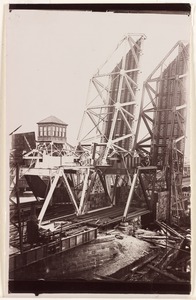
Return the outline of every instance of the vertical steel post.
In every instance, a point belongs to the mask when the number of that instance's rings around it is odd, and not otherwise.
[[[138,169],[137,172],[134,174],[132,183],[129,193],[127,201],[124,212],[123,216],[122,221],[125,222],[127,217],[128,212],[132,198],[133,198],[134,190],[136,183],[138,175]]]
[[[21,219],[20,205],[19,188],[19,165],[20,164],[16,163],[16,194],[17,204],[18,220],[18,229],[19,233],[20,247],[20,251],[22,255],[23,252],[23,238],[22,234]]]
[[[80,201],[80,203],[78,212],[79,216],[82,212],[84,204],[85,194],[86,196],[86,191],[88,187],[88,180],[90,172],[90,169],[88,168],[87,167],[85,177],[83,185],[82,193]]]

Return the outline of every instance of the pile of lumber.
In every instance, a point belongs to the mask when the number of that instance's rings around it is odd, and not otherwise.
[[[163,230],[154,232],[155,231],[138,230],[137,232],[136,230],[135,236],[139,239],[141,239],[154,245],[155,246],[161,247],[164,248],[171,248],[175,247],[176,243],[178,243],[181,239],[181,238],[177,236],[173,236],[168,232],[164,232]]]
[[[152,248],[162,249],[163,253],[161,258],[156,263],[152,261],[151,263],[148,262],[146,266],[148,270],[144,270],[143,274],[146,275],[149,271],[153,271],[161,276],[166,277],[171,280],[178,282],[182,282],[187,279],[188,280],[190,271],[185,271],[182,275],[182,272],[175,271],[175,268],[171,267],[171,266],[176,264],[180,256],[184,261],[188,253],[187,248],[183,245],[188,245],[187,237],[178,232],[168,225],[163,222],[158,222],[157,220],[157,224],[159,229],[155,231],[150,231],[141,229],[136,232],[136,237],[152,244]],[[187,259],[190,266],[190,260]]]

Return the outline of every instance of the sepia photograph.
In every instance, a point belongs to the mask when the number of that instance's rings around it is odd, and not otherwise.
[[[4,27],[6,79],[6,127],[7,153],[9,164],[7,172],[8,188],[6,199],[8,203],[8,221],[6,225],[8,234],[8,293],[88,293],[191,294],[191,215],[190,122],[191,8],[189,4],[148,5],[33,5],[11,4],[5,7]]]

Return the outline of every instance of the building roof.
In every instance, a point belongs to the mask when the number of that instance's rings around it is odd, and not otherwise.
[[[64,125],[69,125],[67,124],[54,116],[50,116],[36,123],[39,124],[43,124],[50,123]]]

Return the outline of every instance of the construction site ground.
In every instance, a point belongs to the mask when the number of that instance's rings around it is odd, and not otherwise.
[[[152,282],[185,283],[190,280],[190,250],[188,245],[186,242],[186,247],[181,247],[183,238],[172,242],[173,237],[164,238],[163,232],[139,229],[135,231],[135,236],[129,235],[129,229],[126,233],[118,229],[115,229],[99,234],[98,241],[103,243],[109,240],[114,245],[117,252],[113,259],[106,262],[102,265],[98,266],[86,271],[80,272],[74,274],[74,278],[81,278],[87,280],[99,280],[133,282]],[[144,241],[147,236],[150,242]]]
[[[88,271],[76,275],[80,277],[87,280],[97,279],[103,277],[111,276],[114,273],[132,263],[142,257],[148,254],[151,250],[149,243],[138,239],[132,236],[123,233],[119,230],[115,230],[105,236],[111,237],[112,236],[113,238],[111,242],[115,244],[118,254],[111,260],[107,262],[103,265]],[[104,234],[100,234],[99,238],[106,235]]]

